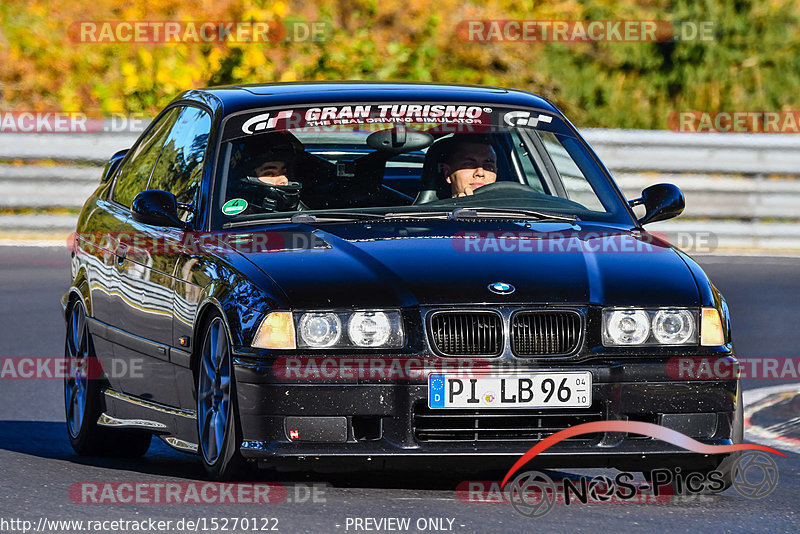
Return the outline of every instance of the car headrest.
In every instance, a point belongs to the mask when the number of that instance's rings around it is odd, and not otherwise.
[[[421,185],[420,190],[413,204],[421,204],[451,197],[451,189],[444,179],[442,167],[443,159],[450,143],[450,138],[445,138],[437,141],[429,147],[426,153],[421,176]]]

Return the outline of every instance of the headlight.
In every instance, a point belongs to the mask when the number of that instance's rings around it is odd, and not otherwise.
[[[404,345],[404,335],[401,313],[397,310],[361,310],[359,311],[310,311],[297,313],[298,347],[314,349],[325,348],[398,348]]]
[[[697,344],[698,337],[697,318],[697,309],[680,308],[664,309],[610,308],[603,311],[603,345],[608,346],[654,345],[688,345]]]
[[[299,324],[299,333],[302,344],[312,348],[321,348],[330,347],[338,342],[341,335],[341,321],[337,315],[333,313],[328,312],[326,313],[306,313],[302,315]]]
[[[660,310],[654,315],[652,327],[654,336],[657,341],[662,344],[673,345],[686,343],[694,335],[694,318],[688,310]]]
[[[349,320],[348,333],[350,340],[354,345],[362,347],[379,347],[383,346],[398,347],[402,346],[403,338],[403,331],[401,317],[398,312],[367,311],[353,313]]]
[[[613,310],[606,311],[604,325],[604,344],[609,345],[638,345],[644,343],[649,336],[650,330],[650,321],[648,315],[642,310]]]
[[[303,348],[307,349],[376,348],[402,348],[405,341],[402,316],[399,310],[383,310],[337,311],[326,311],[288,312],[284,311],[270,312],[260,324],[252,343],[254,348],[277,349],[288,349]]]

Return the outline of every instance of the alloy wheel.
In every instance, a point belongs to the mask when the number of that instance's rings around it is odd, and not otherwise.
[[[77,437],[81,430],[86,412],[86,406],[88,390],[89,346],[88,326],[83,308],[79,303],[71,308],[68,324],[65,352],[66,361],[64,387],[66,416],[69,432],[72,437]]]
[[[200,441],[203,455],[208,464],[214,464],[219,457],[223,449],[226,431],[231,413],[230,393],[231,375],[229,351],[225,328],[221,318],[216,318],[210,323],[201,355],[201,363],[199,371],[198,404],[198,420],[200,424]]]

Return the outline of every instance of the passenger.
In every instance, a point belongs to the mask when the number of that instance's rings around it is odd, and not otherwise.
[[[261,199],[255,203],[264,210],[281,212],[297,210],[299,203],[299,199],[302,185],[296,181],[294,169],[295,155],[290,147],[277,146],[254,154],[248,158],[247,164],[249,169],[247,179],[248,183],[260,185],[259,190]]]
[[[292,154],[289,152],[271,152],[255,160],[262,162],[255,165],[253,171],[254,175],[262,182],[267,184],[281,186],[289,185],[293,174],[292,169]]]
[[[454,137],[449,141],[447,149],[442,160],[442,168],[446,183],[449,184],[453,198],[472,195],[476,189],[488,184],[495,183],[497,176],[497,156],[488,139],[482,137],[472,138],[468,135]]]

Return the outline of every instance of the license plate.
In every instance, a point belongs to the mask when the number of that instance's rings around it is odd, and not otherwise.
[[[592,403],[592,372],[562,372],[552,373],[514,374],[479,377],[466,377],[443,374],[430,374],[428,378],[428,404],[430,408],[535,408],[568,407],[575,408],[590,407]]]

